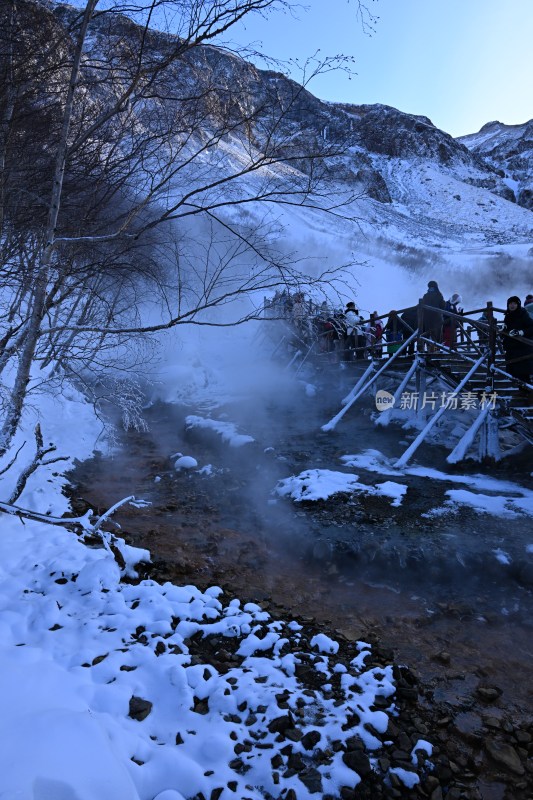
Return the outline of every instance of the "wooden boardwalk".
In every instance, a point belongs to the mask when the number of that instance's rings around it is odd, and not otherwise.
[[[488,303],[485,308],[450,316],[455,319],[456,329],[453,346],[449,347],[430,340],[421,332],[425,307],[421,300],[416,308],[419,327],[415,330],[401,322],[403,339],[399,344],[397,352],[384,357],[379,352],[387,353],[387,343],[365,349],[365,357],[344,364],[362,373],[344,402],[344,408],[322,428],[331,431],[353,404],[369,390],[375,390],[382,375],[398,376],[398,385],[394,393],[394,404],[397,408],[403,393],[411,391],[426,398],[426,388],[438,380],[449,392],[450,404],[440,408],[432,415],[414,442],[398,462],[398,466],[404,465],[424,439],[431,428],[448,408],[454,408],[453,395],[475,400],[478,413],[470,428],[454,448],[448,459],[452,463],[462,460],[470,449],[476,436],[480,437],[480,460],[499,460],[503,455],[500,450],[500,430],[511,428],[529,445],[533,445],[533,386],[510,376],[503,352],[503,341],[509,334],[501,329],[494,314],[504,312]],[[310,343],[302,338],[294,344],[294,351],[287,366],[299,372],[308,361],[333,367],[342,362],[345,352],[327,350],[318,335]],[[391,414],[385,411],[378,419],[379,424],[388,424]],[[533,354],[533,341],[517,337],[531,346]]]
[[[496,405],[504,413],[511,414],[516,417],[517,422],[523,423],[530,432],[533,440],[533,389],[529,393],[523,389],[518,381],[512,379],[505,371],[506,367],[503,355],[499,354],[494,359],[492,376],[487,373],[487,363],[482,364],[471,377],[464,388],[480,396],[488,386],[488,391],[495,396]],[[469,362],[465,360],[464,356],[474,358],[475,352],[467,348],[454,352],[446,353],[442,352],[431,354],[430,363],[425,366],[427,370],[437,374],[448,385],[455,387],[468,371]]]

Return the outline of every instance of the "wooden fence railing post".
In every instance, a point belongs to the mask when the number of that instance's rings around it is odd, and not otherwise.
[[[491,393],[494,391],[495,375],[492,368],[496,360],[497,334],[497,322],[494,315],[493,304],[491,301],[487,301],[485,313],[489,326],[488,339],[488,349],[487,372],[487,376],[489,383]]]
[[[421,341],[421,336],[423,332],[424,309],[423,306],[423,298],[420,298],[418,302],[417,313],[417,322],[418,334],[416,342],[416,351],[421,352],[423,345]]]

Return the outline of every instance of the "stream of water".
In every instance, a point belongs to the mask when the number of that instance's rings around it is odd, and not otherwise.
[[[336,411],[355,377],[345,371],[323,376],[315,395],[301,382],[290,393],[276,388],[236,399],[213,411],[212,416],[235,423],[256,441],[239,448],[232,448],[213,432],[196,428],[186,432],[185,418],[191,414],[209,415],[202,408],[156,402],[146,412],[150,432],[125,434],[114,456],[99,456],[79,466],[73,475],[73,498],[102,510],[130,493],[151,503],[143,508],[125,508],[116,516],[128,541],[151,550],[155,577],[205,585],[218,584],[235,596],[308,617],[352,637],[377,636],[434,688],[435,698],[462,708],[480,681],[503,688],[501,707],[518,714],[532,707],[533,518],[524,515],[500,518],[465,507],[451,508],[444,505],[455,476],[482,472],[478,463],[450,472],[450,481],[434,480],[415,474],[396,479],[409,487],[400,507],[393,507],[389,498],[361,494],[315,503],[298,504],[271,494],[278,480],[311,468],[351,471],[340,462],[341,455],[374,449],[393,459],[402,454],[411,435],[396,425],[378,429],[370,420],[375,408],[369,398],[350,411],[333,432],[325,433],[320,428]],[[531,488],[532,481],[521,460],[502,464],[488,475]],[[417,453],[417,463],[446,471],[445,448],[424,444]],[[192,455],[207,470],[175,471],[172,454]],[[370,485],[388,478],[357,468],[360,481]],[[448,512],[425,515],[443,506]]]

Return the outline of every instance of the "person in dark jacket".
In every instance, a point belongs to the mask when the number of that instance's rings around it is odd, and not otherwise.
[[[391,310],[386,324],[384,330],[385,337],[387,342],[387,352],[391,357],[399,348],[403,339],[403,334],[404,328],[401,323],[397,310]]]
[[[440,343],[442,339],[443,311],[445,307],[445,301],[436,281],[432,280],[428,282],[428,289],[422,299],[424,307],[423,312],[423,334],[434,342]]]
[[[416,305],[412,307],[408,308],[401,314],[399,318],[403,328],[404,328],[404,338],[406,339],[410,337],[413,332],[417,329],[418,323],[418,309]],[[413,340],[407,347],[407,355],[413,355],[415,350],[415,341]]]
[[[507,302],[507,310],[505,314],[503,324],[504,330],[508,335],[503,336],[503,345],[506,362],[506,371],[516,379],[526,382],[530,382],[530,376],[533,370],[533,320],[522,306],[518,296],[511,296]],[[514,337],[524,337],[532,340],[531,344]]]

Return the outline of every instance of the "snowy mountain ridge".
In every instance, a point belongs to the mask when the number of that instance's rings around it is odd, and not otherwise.
[[[208,45],[199,48],[172,69],[177,85],[197,89],[216,86],[216,93],[209,92],[203,124],[207,136],[223,118],[248,119],[247,145],[260,150],[266,146],[265,136],[269,135],[268,117],[278,110],[282,113],[276,135],[279,152],[289,157],[296,146],[306,145],[311,150],[318,140],[325,140],[343,152],[326,160],[325,169],[332,191],[358,188],[365,200],[353,211],[356,217],[389,230],[396,225],[408,240],[419,238],[427,244],[434,240],[442,247],[444,239],[471,239],[488,244],[533,240],[533,220],[530,215],[531,201],[528,187],[533,165],[532,149],[523,151],[533,126],[533,120],[520,127],[489,123],[477,134],[456,139],[435,127],[427,117],[408,114],[381,104],[359,105],[324,102],[279,72],[261,69],[222,49]],[[87,64],[98,53],[111,60],[118,35],[135,36],[136,25],[125,18],[123,30],[110,29],[104,19],[95,21],[93,34],[88,41]],[[234,137],[226,137],[223,145],[239,159],[238,149],[243,149],[242,125],[237,125]],[[152,31],[150,45],[157,52],[164,52],[169,35]],[[64,21],[72,16],[71,6],[55,6],[56,17]],[[173,87],[169,84],[166,106],[171,108]],[[291,161],[292,165],[305,173],[306,163]]]
[[[533,220],[527,194],[532,169],[527,142],[532,122],[519,127],[490,123],[477,134],[456,139],[435,127],[427,117],[408,114],[388,106],[333,103],[320,100],[307,89],[278,72],[261,69],[223,48],[206,45],[193,48],[155,79],[152,93],[124,110],[122,117],[108,126],[105,136],[122,135],[118,150],[129,143],[124,124],[134,138],[140,130],[168,135],[166,149],[178,167],[160,202],[187,195],[190,186],[209,175],[210,190],[196,197],[201,204],[214,205],[220,218],[259,227],[268,215],[286,229],[273,242],[284,253],[295,252],[309,274],[315,274],[320,264],[381,263],[389,276],[393,267],[402,267],[402,276],[434,268],[449,273],[466,254],[472,254],[477,266],[483,260],[482,299],[486,301],[487,271],[495,281],[519,283],[513,291],[530,291],[527,262],[533,242]],[[128,75],[140,30],[129,18],[103,15],[91,21],[83,58],[85,102],[89,115],[120,97],[121,75]],[[32,26],[56,28],[59,36],[72,37],[79,11],[67,5],[25,0]],[[158,154],[143,160],[141,170],[134,166],[125,189],[136,193],[151,185],[157,172]],[[143,40],[148,60],[162,58],[177,38],[151,29]],[[309,204],[298,202],[285,204],[275,201],[296,186],[300,190],[319,171],[320,191]],[[263,194],[275,197],[270,203],[256,203],[253,198]],[[224,184],[224,176],[237,174],[239,179]],[[167,173],[173,170],[172,160],[166,157]],[[328,206],[336,210],[329,215],[320,210]],[[507,260],[520,259],[511,270]],[[259,168],[247,169],[254,158]]]
[[[478,133],[460,137],[459,141],[468,147],[471,152],[502,171],[505,175],[508,185],[512,190],[517,203],[533,211],[533,119],[525,123],[520,125],[506,125],[497,121],[490,122],[483,126]]]

